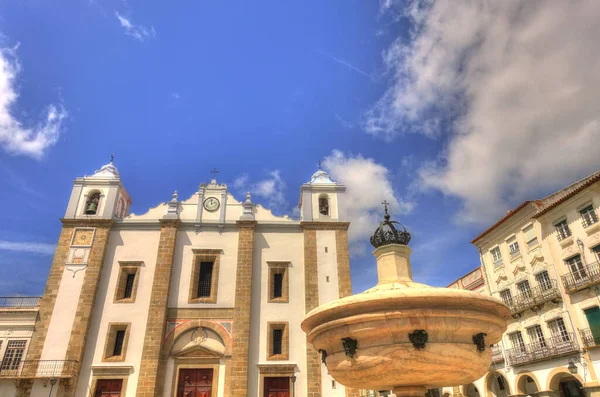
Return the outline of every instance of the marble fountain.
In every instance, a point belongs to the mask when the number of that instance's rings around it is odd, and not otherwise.
[[[410,235],[402,225],[390,219],[386,205],[384,219],[371,238],[377,264],[378,284],[362,293],[350,296],[319,306],[307,314],[302,323],[302,329],[308,336],[308,340],[319,353],[330,374],[337,382],[351,388],[392,391],[396,396],[421,397],[431,388],[468,384],[484,375],[491,365],[491,353],[489,345],[497,343],[505,330],[510,311],[500,300],[469,291],[432,287],[413,281],[410,263]]]

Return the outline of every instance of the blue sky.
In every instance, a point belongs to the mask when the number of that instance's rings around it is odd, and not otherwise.
[[[352,270],[355,293],[376,283],[374,262],[365,243],[381,213],[381,199],[392,201],[391,212],[411,230],[415,279],[443,287],[479,264],[478,253],[468,242],[489,224],[523,200],[540,197],[600,168],[597,150],[589,143],[600,135],[598,98],[600,57],[595,50],[598,10],[591,0],[569,5],[548,1],[544,15],[532,4],[462,3],[454,8],[448,1],[313,1],[201,2],[95,1],[34,2],[0,2],[0,179],[0,265],[7,276],[0,279],[0,296],[42,294],[73,178],[94,172],[114,154],[123,182],[133,199],[132,212],[140,213],[168,199],[175,188],[183,198],[192,194],[214,166],[239,199],[247,188],[256,200],[281,213],[293,213],[301,186],[315,170],[319,159],[335,178],[348,186],[352,201]],[[568,35],[561,34],[566,23],[574,27]]]

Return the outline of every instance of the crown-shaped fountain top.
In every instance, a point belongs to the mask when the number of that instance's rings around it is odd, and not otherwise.
[[[391,221],[387,206],[390,205],[385,199],[382,203],[385,209],[384,221],[381,222],[370,239],[371,244],[376,248],[386,245],[395,244],[408,245],[411,238],[410,234],[404,226],[400,223],[395,221]],[[393,226],[398,225],[399,227]]]

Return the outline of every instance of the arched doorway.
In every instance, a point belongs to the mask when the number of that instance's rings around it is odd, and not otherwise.
[[[507,378],[500,372],[496,371],[491,371],[487,376],[485,380],[484,386],[486,389],[486,395],[489,397],[506,397],[512,394],[510,388]]]
[[[475,385],[471,383],[471,384],[465,386],[464,389],[464,395],[467,397],[480,397],[479,391]]]
[[[563,368],[557,368],[548,376],[548,389],[559,393],[560,397],[585,397],[585,394],[581,380],[580,375],[572,375]]]
[[[538,384],[534,377],[528,374],[522,374],[517,377],[517,394],[521,394],[532,395],[539,392],[540,389]]]

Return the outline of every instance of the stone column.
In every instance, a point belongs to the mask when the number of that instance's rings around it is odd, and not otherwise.
[[[235,304],[233,318],[233,336],[232,356],[226,369],[225,387],[224,395],[228,397],[246,397],[248,393],[248,375],[251,307],[252,275],[255,221],[248,221],[242,220],[237,222],[239,230],[236,275]]]
[[[178,227],[180,223],[179,219],[162,219],[161,224],[161,231],[155,268],[144,343],[137,388],[137,397],[147,397],[162,396],[164,384],[165,366],[159,365],[160,352],[163,337],[166,326],[168,297],[174,253]]]

